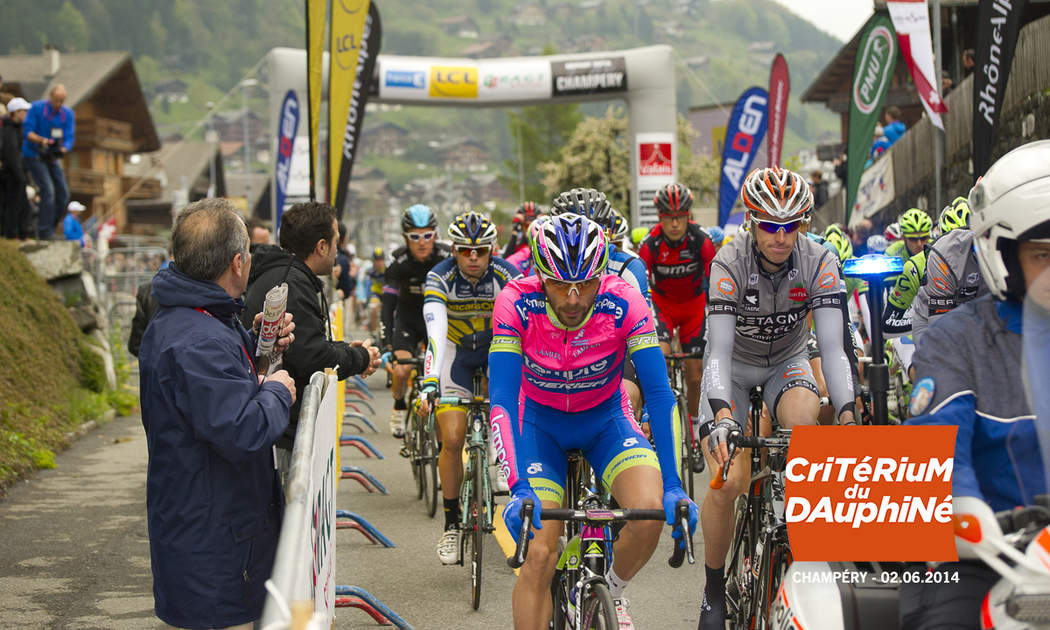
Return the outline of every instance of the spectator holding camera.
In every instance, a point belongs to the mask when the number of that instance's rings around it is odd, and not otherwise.
[[[60,159],[72,149],[74,143],[75,117],[73,110],[63,105],[67,95],[65,85],[57,84],[50,90],[48,98],[34,102],[30,108],[23,124],[24,137],[22,151],[25,167],[39,188],[41,198],[38,210],[38,239],[49,239],[54,235],[56,227],[64,218],[66,205],[69,200],[69,190]]]

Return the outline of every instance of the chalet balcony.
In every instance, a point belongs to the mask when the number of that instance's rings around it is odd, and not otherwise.
[[[104,188],[106,176],[104,172],[80,168],[69,168],[66,173],[67,181],[71,193],[88,196],[102,196],[105,192]]]
[[[137,149],[133,137],[131,123],[98,117],[77,121],[76,140],[81,146],[105,149],[126,153],[132,153]]]

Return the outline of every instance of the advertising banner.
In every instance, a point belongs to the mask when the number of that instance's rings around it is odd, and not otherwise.
[[[855,63],[850,97],[851,101],[850,110],[847,155],[846,222],[848,223],[856,197],[858,185],[873,142],[874,131],[878,121],[895,66],[897,51],[892,22],[884,15],[879,15],[871,21],[866,32],[861,36]]]
[[[307,100],[309,131],[309,196],[312,201],[315,197],[314,186],[315,178],[314,171],[318,153],[320,111],[322,94],[324,39],[326,19],[327,0],[305,0],[306,4],[307,74],[308,96]]]
[[[478,95],[478,69],[476,65],[464,65],[431,65],[429,72],[429,96],[433,98],[448,99],[476,99]]]
[[[532,60],[521,60],[519,61],[481,61],[479,68],[479,100],[488,101],[511,101],[521,99],[538,99],[549,98],[551,94],[551,65],[548,61]]]
[[[929,20],[929,12],[926,0],[888,0],[887,5],[893,25],[896,31],[902,54],[909,68],[918,94],[931,123],[943,131],[943,124],[940,114],[948,111],[940,96],[940,78],[935,76],[934,58]]]
[[[770,166],[779,165],[780,162],[790,89],[790,80],[788,66],[786,60],[782,54],[778,53],[774,59],[771,68],[768,95],[769,93],[769,117],[768,162]]]
[[[294,90],[289,90],[284,99],[281,109],[278,132],[277,159],[275,171],[276,199],[276,206],[274,210],[275,224],[275,233],[279,232],[281,215],[282,215],[290,174],[297,130],[299,122],[299,104]]]
[[[351,53],[348,43],[344,59],[333,56],[334,62],[330,65],[331,72],[339,72],[352,78],[349,91],[342,125],[333,125],[330,141],[330,150],[340,149],[338,154],[330,154],[335,180],[333,204],[341,220],[345,210],[345,203],[363,121],[370,83],[381,44],[381,26],[377,6],[366,1],[367,11],[359,37],[356,41],[360,43],[355,53]],[[351,74],[345,71],[343,63],[354,58],[355,65]],[[336,92],[330,89],[330,100],[334,107]],[[345,130],[340,136],[334,132],[339,129]],[[342,5],[342,0],[336,4]]]
[[[626,91],[628,86],[625,59],[621,56],[614,57],[551,62],[551,92],[553,96],[564,96]]]
[[[973,173],[975,180],[986,172],[991,164],[991,153],[995,138],[1019,32],[1021,18],[1028,0],[981,0],[978,11],[976,61],[973,76]]]
[[[952,520],[952,479],[957,426],[891,426],[825,427],[803,426],[793,429],[786,470],[785,516],[792,555],[795,561],[954,561],[958,559]]]
[[[676,164],[676,154],[674,133],[637,133],[635,140],[635,146],[638,169],[639,211],[640,225],[651,226],[658,222],[658,214],[653,201],[658,189],[675,182]]]
[[[753,87],[744,91],[735,104],[731,113],[726,133],[721,166],[721,177],[719,191],[719,205],[718,224],[724,226],[729,223],[738,224],[742,222],[742,216],[735,217],[731,220],[730,213],[737,199],[740,189],[767,131],[768,119],[768,93],[760,87]]]
[[[343,138],[339,131],[345,127],[358,63],[358,54],[363,44],[363,33],[371,2],[367,0],[338,0],[332,4],[331,37],[329,44],[329,79],[328,92],[329,108],[328,161],[329,203],[335,206],[338,188],[336,184],[341,168],[343,157]]]
[[[876,161],[862,174],[850,216],[851,226],[863,219],[870,217],[894,201],[895,196],[893,162],[892,155],[887,153],[883,157]]]
[[[310,502],[308,514],[310,535],[303,538],[311,547],[303,557],[312,559],[312,594],[315,604],[315,611],[324,613],[326,618],[321,627],[330,627],[334,616],[336,560],[335,546],[336,494],[336,479],[339,475],[336,452],[338,448],[336,402],[338,390],[335,373],[328,373],[324,395],[319,406],[313,434],[314,442],[309,496]]]
[[[399,99],[424,100],[428,98],[427,86],[429,70],[426,60],[403,59],[395,57],[384,56],[379,59],[379,96],[384,99]]]

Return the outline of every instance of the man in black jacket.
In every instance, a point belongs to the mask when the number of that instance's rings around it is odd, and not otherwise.
[[[262,311],[266,293],[275,286],[287,281],[288,291],[287,311],[295,316],[295,343],[284,353],[283,366],[295,381],[297,401],[301,400],[302,393],[313,373],[328,368],[336,368],[340,380],[356,374],[370,375],[379,364],[379,351],[367,342],[349,343],[331,340],[328,303],[321,278],[331,276],[337,253],[337,224],[335,210],[326,204],[309,202],[295,205],[283,214],[280,235],[280,247],[261,245],[255,250],[249,283],[245,297],[246,307],[242,320],[248,322]],[[298,420],[300,402],[295,403],[290,409],[290,422],[284,434],[278,441],[278,467],[286,474]]]

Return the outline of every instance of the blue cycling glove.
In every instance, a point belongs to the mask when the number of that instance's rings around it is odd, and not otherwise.
[[[392,351],[387,351],[381,355],[380,359],[382,367],[386,367],[391,362],[392,358]]]
[[[522,525],[521,510],[526,499],[532,499],[534,506],[532,517],[532,529],[542,529],[540,520],[541,510],[540,500],[531,488],[526,487],[519,490],[515,490],[511,499],[503,509],[503,517],[505,524],[516,544],[519,538]],[[533,539],[534,535],[530,530],[529,539]]]
[[[690,536],[694,535],[698,519],[699,511],[696,505],[688,496],[680,486],[672,486],[665,491],[663,497],[663,505],[666,523],[673,527],[677,525],[676,520],[676,508],[677,504],[680,500],[685,499],[689,502],[689,516],[688,523]],[[679,545],[684,549],[684,541],[681,540],[682,534],[680,530],[676,528],[672,533],[672,537],[679,540]]]

